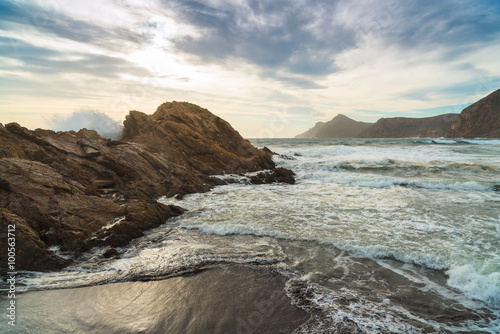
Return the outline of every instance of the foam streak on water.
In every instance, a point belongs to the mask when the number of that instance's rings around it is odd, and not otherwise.
[[[248,234],[273,237],[290,240],[306,240],[333,246],[354,256],[372,259],[387,258],[428,269],[441,271],[445,279],[431,285],[434,292],[456,291],[464,303],[477,306],[476,301],[497,313],[500,306],[500,185],[500,146],[498,141],[476,140],[472,141],[456,140],[345,140],[258,140],[254,143],[289,157],[275,157],[279,165],[293,170],[297,175],[298,182],[295,186],[277,184],[264,186],[234,185],[217,188],[209,194],[196,194],[186,197],[182,205],[192,211],[204,210],[202,214],[179,218],[179,223],[182,227],[219,235]],[[424,274],[418,281],[430,281]],[[316,268],[320,273],[326,268]],[[493,322],[492,329],[499,325]]]

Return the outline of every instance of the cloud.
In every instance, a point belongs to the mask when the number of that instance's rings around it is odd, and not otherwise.
[[[113,51],[125,51],[133,47],[137,48],[145,44],[150,40],[150,36],[134,31],[134,27],[128,28],[117,26],[106,26],[95,24],[72,17],[68,16],[52,7],[48,6],[43,7],[34,3],[26,2],[0,1],[0,29],[8,30],[13,29],[17,30],[22,29],[33,30],[49,34],[69,40],[97,46]]]
[[[498,40],[500,31],[498,17],[500,5],[485,0],[474,2],[464,1],[458,2],[449,0],[437,2],[429,0],[404,2],[396,0],[381,1],[367,0],[360,2],[340,0],[291,1],[279,0],[274,1],[252,0],[240,2],[220,1],[171,1],[163,1],[164,6],[174,9],[176,20],[192,26],[195,31],[171,39],[175,50],[191,56],[194,63],[199,64],[215,63],[224,64],[229,60],[240,60],[258,67],[261,78],[270,78],[300,88],[322,88],[318,80],[343,70],[340,57],[345,51],[363,48],[364,44],[376,41],[388,47],[407,51],[432,52],[439,47],[442,62],[471,51],[477,44]]]
[[[403,29],[388,31],[386,35],[387,40],[400,45],[413,47],[419,45],[424,45],[428,47],[433,47],[438,45],[459,47],[463,45],[476,45],[480,43],[489,42],[498,39],[500,30],[498,23],[498,15],[500,11],[500,6],[497,2],[485,1],[476,1],[472,2],[466,1],[446,1],[438,2],[427,0],[412,3],[408,6],[402,6],[402,16],[409,19],[405,24]]]
[[[209,3],[198,1],[164,1],[165,6],[175,6],[176,20],[192,25],[197,33],[179,36],[172,39],[175,50],[194,56],[195,61],[205,63],[223,63],[229,59],[240,59],[261,69],[260,75],[265,78],[271,78],[301,87],[307,86],[312,87],[316,86],[314,80],[335,72],[337,70],[334,59],[336,54],[355,45],[354,33],[335,23],[334,15],[338,1],[296,1],[292,2],[280,0],[270,1],[253,0],[236,4],[222,1]],[[298,80],[290,80],[294,76],[303,76]],[[308,76],[308,81],[303,77]]]
[[[68,51],[61,51],[32,45],[17,39],[11,38],[0,37],[0,55],[6,58],[10,58],[16,61],[17,65],[9,66],[10,70],[27,71],[38,74],[81,73],[99,77],[110,78],[118,78],[120,75],[125,74],[142,77],[151,75],[150,71],[129,62],[122,58],[104,55],[80,52]]]
[[[312,115],[316,113],[316,111],[315,109],[308,106],[294,106],[287,108],[286,113],[290,114],[301,115]]]
[[[92,1],[74,1],[63,6],[68,1],[6,0],[0,4],[0,112],[28,113],[34,110],[44,110],[47,115],[62,114],[86,104],[108,112],[117,117],[130,109],[151,110],[166,100],[188,100],[204,106],[222,115],[243,133],[256,136],[259,129],[243,118],[291,110],[285,115],[297,128],[302,124],[294,118],[299,116],[312,122],[318,117],[330,118],[338,113],[350,115],[365,109],[365,118],[375,117],[366,110],[375,110],[388,115],[416,110],[474,102],[499,86],[500,74],[498,56],[500,49],[500,2],[484,0],[435,1],[371,0],[265,0],[158,0],[143,2],[134,0]],[[303,112],[292,107],[304,107]],[[5,117],[15,122],[14,116]]]

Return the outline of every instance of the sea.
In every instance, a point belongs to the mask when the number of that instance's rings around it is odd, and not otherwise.
[[[183,199],[159,198],[162,203],[182,206],[188,212],[151,231],[120,251],[121,259],[104,259],[96,248],[69,268],[57,273],[24,272],[18,288],[27,291],[78,287],[125,281],[167,278],[208,266],[237,264],[271,269],[287,277],[285,291],[292,304],[311,313],[314,318],[295,333],[334,333],[347,323],[359,333],[500,333],[500,139],[444,139],[406,138],[402,139],[251,139],[252,144],[260,148],[267,147],[275,153],[274,160],[278,166],[291,169],[296,175],[296,184],[251,185],[248,181],[250,174],[222,175],[236,183],[216,187],[210,192],[186,195]],[[71,256],[53,248],[63,256]]]

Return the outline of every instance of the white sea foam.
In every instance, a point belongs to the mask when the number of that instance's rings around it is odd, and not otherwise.
[[[496,303],[500,292],[494,288],[496,276],[480,272],[467,272],[467,280],[461,279],[466,274],[458,268],[468,263],[481,266],[483,261],[500,261],[500,244],[494,236],[498,231],[500,193],[494,192],[493,186],[500,183],[499,174],[492,174],[500,165],[500,158],[471,153],[454,152],[453,145],[388,146],[319,145],[310,147],[284,147],[282,152],[278,147],[270,147],[274,151],[290,155],[300,153],[294,161],[275,157],[279,164],[292,169],[298,175],[296,186],[270,185],[252,186],[232,185],[216,189],[211,193],[186,196],[182,205],[192,211],[202,210],[199,214],[177,220],[182,227],[219,235],[248,234],[294,240],[309,240],[331,245],[357,256],[374,259],[389,258],[438,270],[447,270],[450,276],[448,285],[481,300]],[[424,171],[407,177],[395,177],[390,174],[403,174],[414,169]],[[439,172],[432,176],[428,173],[434,169]],[[378,167],[383,168],[383,174],[376,173]]]
[[[310,320],[309,324],[296,331],[298,333],[319,333],[339,329],[346,333],[346,324],[352,324],[349,330],[368,334],[391,333],[422,333],[420,329],[412,325],[408,324],[408,316],[412,315],[407,313],[405,318],[400,315],[402,309],[397,309],[394,307],[390,307],[386,304],[381,305],[365,299],[354,292],[343,289],[339,291],[333,291],[313,283],[305,282],[308,291],[307,302],[312,304],[316,309],[320,309],[324,315],[323,319],[315,318],[316,322]],[[293,286],[294,280],[287,283],[288,295],[294,300],[296,297],[293,292]],[[295,302],[300,305],[300,300]]]
[[[19,287],[20,291],[28,289],[46,289],[71,288],[140,279],[157,279],[194,271],[214,263],[236,263],[241,264],[258,263],[265,264],[278,262],[283,260],[283,254],[271,239],[251,239],[237,236],[221,238],[208,237],[196,231],[187,231],[177,230],[173,232],[164,226],[147,232],[148,235],[132,243],[131,247],[121,250],[121,258],[113,260],[103,260],[99,254],[103,251],[95,248],[93,254],[86,254],[90,258],[82,263],[78,262],[60,272],[40,273],[33,273],[23,281],[24,287]]]
[[[64,118],[53,118],[50,122],[50,127],[56,131],[71,131],[69,130],[77,131],[84,128],[91,130],[95,130],[98,134],[105,138],[118,139],[122,136],[122,127],[119,122],[115,121],[105,114],[101,112],[93,110],[82,110],[73,113],[69,116]]]
[[[500,140],[498,139],[462,139],[464,140],[460,140],[460,142],[477,145],[500,145]]]
[[[500,259],[497,259],[494,265],[496,267],[486,271],[484,270],[478,270],[475,263],[470,263],[454,266],[447,271],[448,276],[449,274],[448,284],[469,296],[474,298],[495,304],[500,305]]]

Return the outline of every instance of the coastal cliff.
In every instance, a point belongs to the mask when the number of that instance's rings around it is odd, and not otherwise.
[[[392,138],[415,137],[431,137],[435,138],[445,136],[453,122],[458,118],[458,114],[445,114],[440,116],[421,118],[408,118],[404,117],[386,118],[379,119],[375,124],[358,135],[361,138]]]
[[[186,210],[174,205],[167,206],[155,201],[160,196],[183,196],[189,193],[209,191],[212,187],[228,183],[211,175],[250,172],[262,170],[271,170],[261,174],[261,182],[293,182],[293,175],[275,167],[271,153],[255,148],[225,121],[198,106],[182,102],[163,103],[152,116],[132,110],[124,122],[123,138],[117,141],[102,138],[93,130],[58,132],[39,129],[31,131],[15,123],[0,126],[0,226],[5,232],[8,225],[15,225],[19,252],[16,259],[16,270],[51,270],[65,267],[72,261],[59,256],[51,250],[70,252],[76,256],[96,246],[103,247],[103,257],[118,255],[113,247],[122,247],[148,229],[161,225],[169,218],[182,214]],[[0,248],[0,267],[7,267],[5,233]]]
[[[380,119],[375,123],[367,123],[355,121],[343,115],[338,115],[328,122],[317,122],[315,126],[303,133],[296,136],[296,138],[391,138],[424,137],[436,138],[440,137],[455,138],[500,138],[500,89],[489,95],[466,108],[459,114],[444,114],[432,117],[418,118],[397,117]]]
[[[421,118],[408,118],[404,117],[386,118],[379,119],[376,123],[357,122],[344,115],[339,114],[330,121],[325,123],[318,122],[315,127],[295,137],[298,138],[392,138],[415,137],[442,137],[447,134],[451,126],[458,118],[459,114],[446,114],[433,117]]]
[[[500,89],[473,104],[463,110],[457,120],[452,124],[450,129],[446,136],[452,138],[500,138]]]

